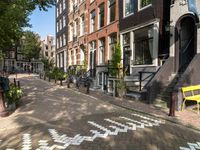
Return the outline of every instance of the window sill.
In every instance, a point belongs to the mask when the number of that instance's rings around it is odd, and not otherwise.
[[[152,4],[150,4],[141,8],[138,8],[138,12],[143,10],[152,6]]]
[[[134,13],[131,13],[127,15],[124,14],[123,18],[126,18],[130,16],[134,15]]]
[[[156,67],[156,65],[154,64],[148,64],[150,65],[146,64],[148,65],[130,65],[130,67],[134,68],[147,67]]]

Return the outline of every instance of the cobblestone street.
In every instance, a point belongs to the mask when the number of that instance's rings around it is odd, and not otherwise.
[[[200,149],[200,134],[198,131],[179,125],[145,114],[132,111],[110,104],[106,100],[102,101],[96,98],[83,94],[72,89],[68,89],[64,86],[62,87],[39,79],[35,76],[24,76],[19,79],[21,83],[24,93],[20,107],[8,117],[4,118],[0,118],[0,149],[5,150],[32,150],[55,150],[59,149],[78,150],[191,150]]]

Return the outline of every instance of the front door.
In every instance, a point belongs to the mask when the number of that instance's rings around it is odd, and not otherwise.
[[[193,58],[195,54],[195,37],[196,39],[195,32],[196,34],[195,29],[196,28],[194,19],[191,17],[185,17],[180,21],[179,36],[179,67],[178,71],[180,72],[184,72]]]

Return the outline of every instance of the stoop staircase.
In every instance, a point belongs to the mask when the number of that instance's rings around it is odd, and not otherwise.
[[[159,107],[165,108],[169,107],[172,96],[172,91],[173,93],[174,87],[175,87],[182,76],[182,73],[176,74],[173,73],[173,75],[172,73],[170,77],[169,75],[169,78],[166,84],[166,86],[163,86],[163,87],[160,92],[159,95],[158,93],[153,102],[153,104],[154,106]]]

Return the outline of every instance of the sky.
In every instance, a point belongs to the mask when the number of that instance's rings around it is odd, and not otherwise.
[[[55,7],[51,7],[53,8],[49,8],[47,12],[43,11],[41,11],[37,8],[32,14],[30,17],[30,22],[29,22],[32,26],[33,27],[27,30],[30,30],[36,32],[40,35],[43,40],[48,34],[55,36]]]

